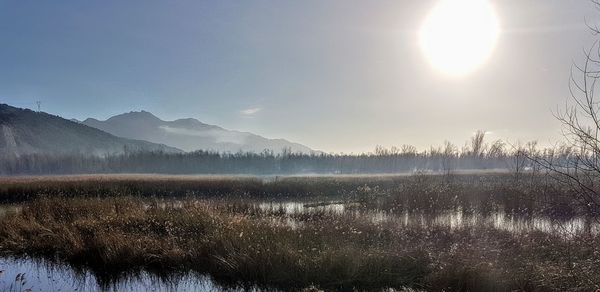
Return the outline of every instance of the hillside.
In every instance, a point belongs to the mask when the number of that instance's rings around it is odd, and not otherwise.
[[[261,152],[267,149],[278,153],[284,149],[289,149],[293,152],[309,153],[314,151],[308,147],[282,139],[269,139],[252,133],[229,130],[213,125],[206,124],[191,118],[172,121],[164,121],[146,111],[140,112],[132,112],[115,116],[103,121],[90,118],[82,122],[85,125],[96,128],[120,137],[144,140],[172,146],[186,151],[205,150],[210,150],[222,152]]]
[[[126,151],[150,151],[181,152],[181,150],[167,146],[144,141],[121,138],[91,127],[42,112],[36,112],[26,109],[21,109],[4,104],[0,104],[0,155],[17,156],[34,153],[55,154],[80,154],[101,155],[122,153]]]

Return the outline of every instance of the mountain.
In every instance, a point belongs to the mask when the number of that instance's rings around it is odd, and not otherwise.
[[[97,155],[116,154],[126,151],[148,151],[181,152],[181,150],[167,146],[143,141],[121,138],[91,127],[56,116],[40,112],[36,112],[26,109],[21,109],[4,104],[0,104],[0,156],[7,155],[13,155],[17,156],[25,154],[41,153],[50,154],[72,154],[76,153]]]
[[[96,128],[120,137],[143,140],[172,146],[186,151],[205,150],[211,150],[221,152],[261,152],[266,149],[281,152],[285,147],[293,152],[311,153],[313,150],[303,145],[282,139],[270,139],[251,133],[228,130],[214,125],[205,124],[195,119],[181,119],[173,121],[164,121],[146,111],[127,113],[115,116],[103,121],[90,118],[82,122],[85,125]]]

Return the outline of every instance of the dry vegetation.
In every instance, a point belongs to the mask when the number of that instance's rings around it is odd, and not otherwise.
[[[394,214],[401,209],[420,209],[436,213],[444,208],[505,209],[529,216],[533,213],[550,215],[565,211],[577,214],[577,208],[567,204],[548,212],[542,199],[550,193],[557,195],[560,188],[543,184],[541,178],[515,180],[509,176],[489,176],[431,177],[377,177],[344,179],[330,178],[292,178],[268,182],[247,178],[110,180],[99,183],[95,178],[3,182],[0,192],[6,202],[26,194],[21,213],[7,215],[0,220],[0,249],[4,254],[36,256],[65,262],[77,267],[89,268],[101,278],[110,281],[142,269],[163,275],[190,270],[208,274],[224,285],[257,285],[270,288],[299,289],[313,285],[322,289],[361,290],[408,287],[435,291],[600,290],[600,236],[592,233],[576,234],[569,238],[537,231],[514,233],[485,226],[458,227],[418,225],[404,226],[391,221],[375,222],[364,212],[339,213],[324,209],[311,212],[290,214],[281,209],[261,209],[250,200],[253,196],[299,198],[304,196],[352,201],[360,210],[385,209]],[[518,188],[519,193],[505,194]]]

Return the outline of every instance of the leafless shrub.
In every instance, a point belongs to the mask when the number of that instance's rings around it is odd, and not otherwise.
[[[571,73],[570,84],[570,97],[563,108],[557,111],[555,115],[562,125],[562,132],[566,142],[555,151],[547,152],[543,156],[539,153],[530,153],[526,156],[537,166],[547,171],[553,178],[562,183],[569,186],[572,190],[573,199],[586,211],[586,215],[597,217],[600,213],[600,116],[600,105],[595,95],[598,79],[600,79],[600,48],[597,42],[585,52],[585,60],[583,65],[574,65]]]

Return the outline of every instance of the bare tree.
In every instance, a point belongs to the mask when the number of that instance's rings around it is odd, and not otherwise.
[[[471,139],[471,152],[472,156],[477,157],[479,157],[483,155],[485,151],[485,147],[484,140],[486,132],[482,130],[477,130],[474,134]]]
[[[404,155],[410,155],[414,156],[417,155],[417,149],[416,147],[412,145],[405,144],[401,146],[401,153]]]
[[[498,139],[492,143],[487,152],[487,156],[491,158],[502,158],[507,155],[506,154],[505,149],[505,144],[502,140]]]
[[[513,147],[513,151],[511,156],[510,154],[510,159],[508,160],[509,168],[517,179],[521,177],[525,169],[526,164],[531,158],[527,156],[527,150],[525,146],[520,142],[516,142],[518,143]]]
[[[450,142],[445,140],[444,147],[441,153],[442,157],[441,164],[442,162],[442,169],[446,175],[450,175],[452,170],[453,171],[456,167],[456,162],[455,162],[457,155],[458,150],[456,146]]]
[[[554,151],[551,156],[528,153],[528,157],[539,166],[547,170],[555,179],[571,188],[573,192],[574,199],[586,214],[595,217],[600,216],[600,116],[600,104],[596,97],[595,92],[600,74],[600,48],[597,41],[590,49],[585,51],[585,60],[582,66],[574,64],[569,84],[570,96],[563,109],[557,111],[555,115],[562,125],[562,132],[566,142],[559,151]],[[566,159],[563,154],[568,151]],[[599,33],[593,27],[594,32]]]
[[[538,141],[530,141],[525,144],[525,153],[527,157],[538,157],[540,156],[542,152],[538,149]],[[538,164],[533,163],[532,164],[530,160],[527,160],[526,170],[529,167],[532,174],[535,174],[539,172],[541,168]]]
[[[390,155],[390,151],[386,148],[385,147],[380,145],[376,145],[374,154],[377,156],[388,156]]]

